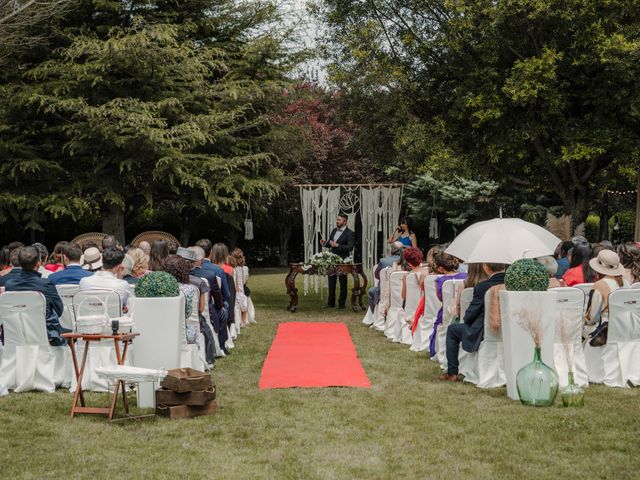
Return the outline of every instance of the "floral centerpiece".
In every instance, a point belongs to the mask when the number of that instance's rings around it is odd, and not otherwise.
[[[335,272],[336,266],[344,262],[344,260],[339,256],[330,252],[319,252],[313,255],[310,260],[309,263],[304,265],[305,270],[314,267],[319,275],[326,275]]]

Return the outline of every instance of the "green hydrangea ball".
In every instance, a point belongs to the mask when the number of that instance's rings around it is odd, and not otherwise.
[[[135,293],[136,297],[174,297],[179,295],[179,284],[175,277],[166,272],[156,271],[146,275],[140,279],[135,288]]]
[[[545,267],[538,262],[532,259],[520,259],[511,264],[506,271],[505,278],[505,285],[507,290],[514,291],[547,291],[549,284],[549,276]]]

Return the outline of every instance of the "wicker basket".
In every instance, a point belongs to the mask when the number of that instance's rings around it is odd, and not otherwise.
[[[102,249],[102,240],[109,235],[98,232],[91,232],[89,233],[81,234],[73,239],[72,242],[76,243],[80,246],[83,251],[85,250],[85,245],[90,242],[94,242],[97,243],[99,249]]]
[[[110,321],[106,304],[107,303],[96,297],[88,296],[80,302],[76,311],[76,316],[75,329],[77,333],[98,335],[103,334],[110,328]],[[82,306],[88,301],[103,305],[103,312],[97,312],[86,315],[82,315]],[[94,305],[90,303],[89,305]]]
[[[148,231],[142,233],[138,235],[133,239],[131,243],[134,247],[138,247],[140,242],[145,241],[151,244],[156,240],[163,240],[167,242],[175,242],[179,247],[181,243],[172,235],[166,232],[158,231]]]

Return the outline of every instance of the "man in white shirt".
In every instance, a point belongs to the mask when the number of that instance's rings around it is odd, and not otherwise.
[[[92,276],[86,277],[81,279],[79,284],[80,290],[108,289],[116,291],[121,297],[123,307],[126,306],[131,292],[128,282],[122,279],[125,270],[123,263],[125,254],[120,250],[116,248],[109,248],[102,253],[102,270],[95,272]]]

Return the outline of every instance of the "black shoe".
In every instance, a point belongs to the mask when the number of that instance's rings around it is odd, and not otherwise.
[[[322,305],[321,308],[324,309],[331,308],[335,308],[335,305],[334,305],[324,304],[326,305]]]
[[[226,347],[222,347],[221,349],[225,355],[230,355],[231,353]]]

